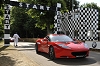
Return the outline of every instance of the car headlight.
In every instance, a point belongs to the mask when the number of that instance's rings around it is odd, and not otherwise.
[[[72,49],[70,47],[63,44],[58,44],[58,46],[59,46],[66,49]]]
[[[87,44],[84,44],[85,48],[86,48],[90,49],[89,48]]]

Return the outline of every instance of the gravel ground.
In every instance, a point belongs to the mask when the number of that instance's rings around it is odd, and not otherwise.
[[[15,48],[11,46],[7,47],[1,46],[1,42],[0,45],[0,66],[39,66],[37,63],[32,60],[31,60],[25,55],[16,50]]]

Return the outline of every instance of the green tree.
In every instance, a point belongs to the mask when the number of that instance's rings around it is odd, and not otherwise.
[[[36,20],[31,17],[27,14],[27,11],[28,9],[16,7],[12,7],[11,16],[11,37],[15,32],[19,32],[17,33],[21,36],[20,37],[26,38],[24,37],[28,38],[29,36],[29,38],[34,37],[38,37],[36,36],[38,32],[36,31],[38,31],[36,27],[35,29],[35,26]]]
[[[4,12],[3,14],[4,8],[3,9],[4,5],[4,1],[2,0],[0,0],[0,37],[3,36],[3,29],[4,31],[3,26],[3,20],[4,18],[3,16]]]
[[[47,29],[47,33],[50,33],[51,29],[52,31],[54,27],[54,20],[55,12],[53,11],[54,12],[50,11],[44,11],[32,9],[30,9],[27,13],[33,18],[34,18],[39,22],[36,23],[36,27],[38,27],[42,29],[43,31],[43,29]],[[37,4],[46,5],[52,7],[56,7],[57,2],[58,3],[61,3],[62,7],[61,6],[61,11],[62,13],[72,10],[72,0],[18,0],[21,2],[29,3],[33,4]],[[73,0],[73,6],[74,4],[73,9],[74,9],[78,8],[79,4],[79,2],[75,0]],[[41,13],[42,13],[42,14],[41,15]]]
[[[0,0],[0,9],[3,7],[4,1],[5,0]]]
[[[47,29],[47,33],[50,33],[50,30],[51,32],[54,26],[54,20],[55,12],[53,11],[54,12],[50,11],[46,11],[31,9],[30,8],[28,12],[27,10],[28,15],[35,19],[36,19],[37,22],[35,26],[42,29],[43,31],[43,29]],[[57,3],[61,3],[62,5],[62,9],[61,7],[62,12],[65,11],[66,11],[66,4],[64,0],[18,0],[21,2],[29,3],[33,4],[37,4],[46,5],[51,7],[55,7]],[[41,15],[41,13],[42,13],[42,14]]]
[[[13,7],[11,13],[11,35],[12,35],[16,32],[18,32],[21,36],[22,37],[27,37],[27,32],[26,34],[27,30],[24,29],[24,26],[28,20],[28,16],[26,12],[25,14],[26,10],[25,12],[26,9],[17,7]]]
[[[67,9],[70,11],[73,9],[77,9],[79,6],[79,1],[75,0],[65,0]]]
[[[0,17],[0,37],[3,37],[3,32],[4,30],[2,22],[3,22],[3,18]]]
[[[98,8],[97,4],[92,2],[93,3],[85,3],[82,5],[80,6],[82,7],[86,7],[91,8],[98,9]]]
[[[25,36],[26,36],[26,37],[30,35],[33,36],[40,34],[40,35],[44,35],[44,33],[51,33],[53,31],[54,25],[54,20],[55,12],[53,11],[47,11],[32,9],[27,9],[23,8],[13,7],[12,9],[11,16],[12,14],[11,19],[11,35],[13,35],[13,33],[17,31],[22,37]],[[68,5],[65,3],[68,1],[64,0],[18,0],[19,2],[23,2],[31,4],[37,4],[46,5],[51,7],[55,7],[57,3],[61,3],[62,7],[61,8],[61,12],[63,13],[68,11]],[[74,4],[76,1],[77,0],[75,0]],[[47,30],[47,32],[44,31]],[[42,31],[44,32],[41,32]]]

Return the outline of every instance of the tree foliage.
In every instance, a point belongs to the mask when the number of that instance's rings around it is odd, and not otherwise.
[[[11,34],[12,36],[14,32],[18,32],[22,37],[26,36],[24,37],[30,37],[30,36],[32,37],[37,36],[42,37],[39,35],[47,35],[45,34],[50,33],[53,31],[54,25],[54,21],[55,11],[47,11],[32,9],[28,9],[16,7],[14,7],[12,8],[11,19]],[[31,4],[39,4],[44,5],[55,8],[57,3],[61,3],[62,7],[61,5],[61,11],[62,13],[66,12],[70,10],[70,7],[68,8],[69,5],[67,4],[72,4],[70,1],[70,3],[66,0],[19,0],[17,1]],[[74,0],[74,4],[76,3],[78,5],[76,2],[78,1]],[[76,8],[75,6],[74,8]],[[47,32],[46,31],[47,29]]]
[[[51,11],[44,11],[40,10],[30,9],[27,13],[33,18],[37,20],[37,24],[36,22],[35,26],[42,29],[43,31],[43,29],[47,29],[47,33],[50,33],[51,30],[49,29],[53,29],[54,25],[53,26],[55,13],[53,10],[53,12]],[[51,7],[55,7],[57,3],[57,2],[63,4],[62,6],[62,10],[65,10],[66,9],[66,5],[64,1],[65,0],[18,0],[21,2],[26,2],[24,3],[28,2],[26,3],[37,4],[46,5]],[[42,14],[41,15],[41,13],[42,13]]]
[[[54,20],[55,12],[53,11],[45,11],[32,9],[28,9],[16,7],[12,7],[11,14],[11,36],[16,32],[18,32],[21,37],[42,37],[48,33],[52,32],[53,30],[54,24]],[[57,3],[61,3],[62,7],[61,5],[61,12],[63,13],[69,11],[73,10],[72,9],[72,3],[73,5],[73,9],[75,9],[79,7],[79,2],[77,0],[73,0],[73,3],[72,0],[18,0],[19,2],[23,2],[31,4],[37,4],[46,5],[51,7],[55,7]],[[3,34],[4,29],[3,27],[4,15],[3,17],[4,11],[4,0],[0,0],[0,36],[4,35]],[[97,9],[99,13],[100,13],[100,8],[99,5],[98,7],[96,3],[87,3],[80,6],[83,7],[93,8]],[[98,26],[99,24],[99,30],[100,28],[100,14],[99,15],[99,21]],[[47,33],[46,31],[47,29]]]
[[[71,11],[73,9],[77,9],[79,6],[79,1],[73,0],[63,0],[66,2],[66,6],[69,11]]]
[[[3,9],[4,5],[4,0],[0,0],[0,37],[3,37],[3,18],[4,20],[3,16],[4,12],[3,14],[4,8]]]
[[[5,0],[0,0],[0,9],[3,7],[4,1]]]
[[[12,8],[12,16],[11,16],[11,35],[13,35],[14,34],[14,32],[18,32],[21,35],[21,37],[29,37],[27,36],[29,34],[29,36],[32,34],[33,35],[32,33],[34,32],[32,32],[34,30],[34,24],[33,24],[34,23],[34,20],[28,16],[28,14],[26,13],[27,10],[23,8],[15,7]],[[33,22],[33,23],[30,23],[30,22]],[[31,31],[31,34],[30,31]],[[31,26],[30,26],[31,25]],[[33,30],[32,29],[33,29]],[[30,33],[30,34],[29,33]]]

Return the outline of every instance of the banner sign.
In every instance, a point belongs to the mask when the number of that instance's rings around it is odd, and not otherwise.
[[[41,5],[37,4],[39,5],[25,3],[13,1],[10,1],[10,5],[12,6],[23,7],[21,8],[26,8],[30,9],[31,8],[39,10],[44,10],[51,11],[49,10],[54,11],[57,9],[53,7],[52,8],[48,6],[42,5]]]

